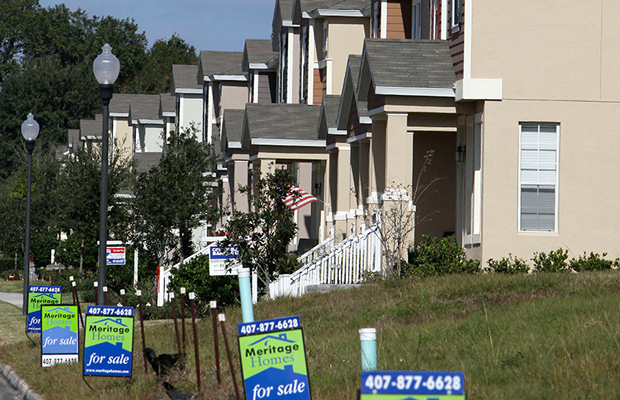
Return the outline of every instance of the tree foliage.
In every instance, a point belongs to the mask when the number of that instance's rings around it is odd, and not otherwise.
[[[285,169],[277,168],[273,171],[262,175],[260,170],[250,172],[250,178],[254,185],[250,185],[239,188],[239,192],[246,194],[250,204],[250,211],[246,212],[235,211],[226,223],[227,237],[221,244],[223,251],[234,244],[239,250],[240,261],[244,267],[257,271],[259,277],[265,286],[268,293],[269,283],[288,264],[282,261],[286,256],[287,247],[297,232],[297,226],[293,220],[293,212],[282,203],[291,185],[295,183],[292,175]]]
[[[136,232],[135,242],[144,244],[150,253],[161,263],[171,249],[174,252],[171,261],[190,256],[192,248],[192,230],[219,217],[211,184],[212,179],[208,173],[213,170],[216,160],[209,145],[196,141],[196,129],[193,127],[183,132],[171,132],[163,147],[163,154],[159,164],[138,175],[134,185],[135,199],[132,205],[135,214]]]
[[[78,129],[80,119],[91,118],[101,110],[97,84],[92,71],[92,64],[104,43],[109,42],[121,64],[121,68],[115,91],[129,93],[159,93],[170,88],[165,79],[170,76],[173,63],[197,63],[196,50],[174,34],[169,40],[158,40],[151,49],[147,49],[147,41],[144,33],[139,31],[136,23],[129,19],[120,20],[109,16],[102,17],[90,16],[81,10],[72,11],[62,4],[47,8],[42,8],[37,0],[11,0],[0,3],[0,180],[8,177],[18,166],[11,148],[21,141],[20,126],[28,113],[33,112],[41,127],[40,141],[47,149],[66,142],[67,129]]]

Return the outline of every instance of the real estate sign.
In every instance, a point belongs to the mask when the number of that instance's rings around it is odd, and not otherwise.
[[[43,367],[49,367],[59,363],[68,363],[79,361],[78,350],[79,346],[78,337],[78,305],[41,305],[41,363]]]
[[[133,331],[133,319],[134,311],[132,307],[88,306],[85,325],[83,371],[83,376],[98,376],[131,377],[132,371]]]
[[[298,316],[290,317],[239,324],[239,346],[241,358],[241,363],[247,400],[274,399],[299,400],[311,400],[303,335]]]
[[[361,383],[360,400],[465,400],[465,385],[463,372],[437,371],[367,371],[361,373]]]
[[[61,286],[41,286],[33,285],[29,287],[28,300],[28,314],[26,328],[26,333],[41,333],[41,305],[57,305],[61,303]]]
[[[126,251],[125,247],[106,247],[106,265],[126,265]]]
[[[234,246],[229,246],[228,251],[222,251],[216,243],[209,246],[209,270],[210,276],[237,275],[236,262],[235,260],[239,257],[238,249]]]

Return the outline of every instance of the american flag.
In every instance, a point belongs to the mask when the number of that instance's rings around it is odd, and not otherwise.
[[[284,200],[284,204],[292,210],[296,210],[304,206],[313,202],[317,202],[317,198],[309,193],[306,192],[298,187],[291,185]]]

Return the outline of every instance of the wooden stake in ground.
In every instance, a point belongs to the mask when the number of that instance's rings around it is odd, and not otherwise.
[[[85,327],[84,323],[80,308],[79,299],[77,292],[76,286],[76,282],[72,280],[72,290],[74,302],[77,306],[78,307],[79,321],[81,324],[83,329]]]
[[[107,286],[103,286],[104,301],[104,306],[108,306],[108,290]]]
[[[120,289],[120,293],[122,297],[122,306],[125,307],[126,305],[125,289]]]
[[[236,398],[237,400],[241,400],[236,380],[236,375],[228,342],[225,325],[225,314],[219,314],[219,318],[221,325],[222,332],[224,339],[226,349],[231,373],[235,390]]]
[[[147,361],[145,356],[144,358],[144,350],[146,347],[144,329],[143,314],[141,296],[142,295],[141,290],[136,290],[136,294],[138,298],[139,315],[141,324],[141,333],[143,348],[143,355],[145,374],[147,373]]]
[[[200,364],[199,352],[197,331],[195,313],[195,301],[194,303],[195,296],[195,292],[190,292],[189,297],[191,306],[192,324],[195,353],[196,371],[198,390],[199,393],[201,389]]]
[[[95,293],[95,304],[98,305],[99,305],[98,292],[98,282],[96,281],[94,282],[93,282]]]
[[[173,316],[175,333],[178,351],[179,354],[182,354],[181,349],[180,337],[178,328],[176,310],[174,294],[174,292],[169,293],[169,295],[171,302],[172,312]]]
[[[181,287],[181,307],[182,333],[182,337],[183,353],[186,353],[186,339],[185,320],[185,309],[184,304],[186,289],[185,287]]]
[[[216,363],[217,381],[220,386],[221,384],[221,379],[220,362],[219,349],[217,329],[217,315],[216,317],[217,309],[217,301],[211,301],[210,303],[212,320],[213,322],[214,347]]]

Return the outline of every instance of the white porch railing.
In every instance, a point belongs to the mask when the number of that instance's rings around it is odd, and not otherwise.
[[[298,263],[302,266],[312,263],[333,251],[335,246],[334,231],[333,225],[330,229],[330,236],[322,242],[317,245],[302,255],[297,258]]]
[[[185,259],[180,263],[167,267],[161,267],[160,270],[159,278],[157,283],[158,287],[157,294],[157,306],[162,307],[165,302],[169,301],[169,294],[167,290],[171,278],[174,274],[174,269],[178,269],[181,264],[187,263],[199,256],[205,254],[209,254],[209,250],[212,246],[217,245],[217,241],[225,239],[223,237],[213,237],[214,243],[212,243],[206,247],[198,251]]]
[[[333,248],[330,253],[313,262],[302,267],[290,275],[282,275],[270,284],[269,294],[272,299],[283,295],[296,296],[304,295],[308,285],[335,284],[352,284],[361,282],[364,272],[381,272],[382,248],[380,238],[380,231],[378,225],[374,225],[357,236],[351,236]]]

